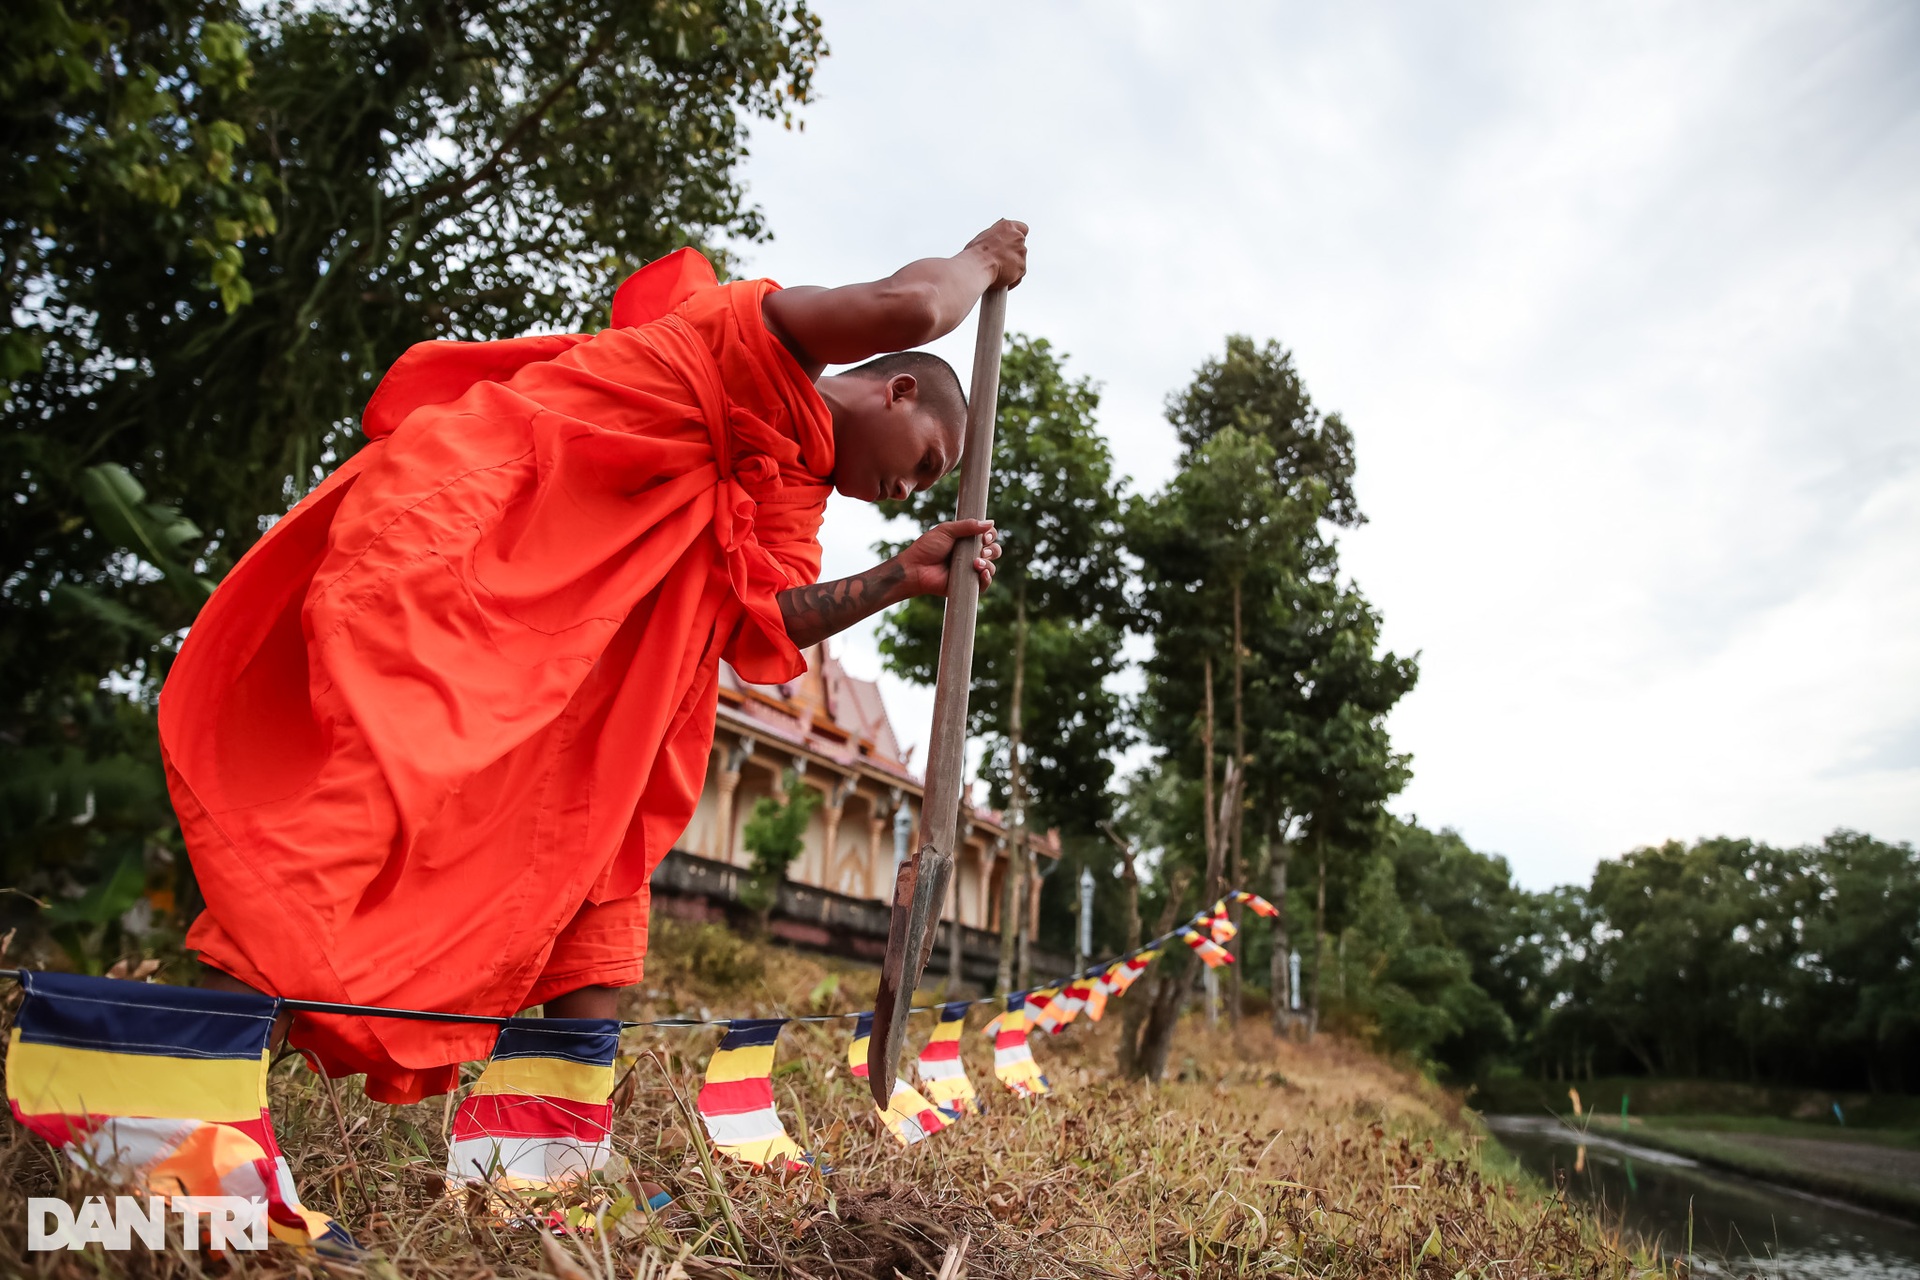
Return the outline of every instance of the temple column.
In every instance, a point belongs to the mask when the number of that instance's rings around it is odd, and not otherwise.
[[[837,857],[837,835],[844,808],[844,802],[854,783],[854,777],[844,776],[833,781],[825,790],[825,802],[822,809],[824,833],[824,843],[821,853],[820,873],[816,882],[827,889],[839,891],[835,876]]]
[[[742,736],[733,748],[719,751],[720,767],[717,778],[715,849],[710,854],[717,861],[736,864],[734,817],[734,801],[745,760],[753,754],[754,738]]]

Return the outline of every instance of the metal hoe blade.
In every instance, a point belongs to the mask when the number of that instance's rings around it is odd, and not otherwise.
[[[929,958],[952,878],[965,757],[966,724],[980,583],[973,567],[981,541],[971,537],[957,544],[952,554],[921,815],[922,838],[918,849],[897,871],[886,954],[868,1051],[869,1085],[878,1107],[889,1105],[900,1062],[913,996]],[[957,515],[958,519],[984,519],[990,474],[1005,316],[1005,289],[990,289],[981,300]]]

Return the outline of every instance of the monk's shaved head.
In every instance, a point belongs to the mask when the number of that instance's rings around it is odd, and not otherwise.
[[[820,378],[816,386],[832,412],[835,438],[834,485],[843,495],[865,501],[900,501],[935,484],[958,464],[963,449],[968,405],[955,372],[944,360],[919,350],[882,356],[838,374]]]
[[[952,432],[952,438],[957,442],[963,438],[968,405],[961,383],[952,367],[940,357],[921,351],[907,351],[882,356],[845,371],[844,375],[882,381],[904,374],[914,377],[916,386],[915,396],[922,408],[933,415]]]

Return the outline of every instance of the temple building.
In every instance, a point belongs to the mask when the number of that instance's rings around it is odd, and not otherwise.
[[[654,911],[681,918],[719,919],[738,914],[738,889],[752,860],[740,837],[757,799],[781,793],[789,770],[822,795],[806,832],[804,851],[791,867],[769,926],[775,936],[794,943],[877,960],[884,952],[895,866],[920,840],[922,788],[907,751],[902,753],[876,683],[850,676],[823,644],[807,650],[807,674],[786,685],[749,684],[723,663],[715,738],[701,801],[686,831],[653,877]],[[929,970],[942,973],[948,965],[951,923],[958,912],[966,978],[990,978],[998,958],[1001,905],[1008,860],[1008,830],[1002,814],[973,804],[970,795],[962,805],[955,883]],[[1030,840],[1040,871],[1060,856],[1054,836],[1037,833]],[[1024,918],[1029,931],[1038,911],[1039,881],[1030,883]]]

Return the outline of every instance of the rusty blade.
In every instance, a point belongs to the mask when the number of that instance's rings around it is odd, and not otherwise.
[[[884,1110],[889,1104],[904,1046],[913,996],[930,954],[937,930],[940,906],[951,878],[953,857],[926,843],[899,868],[887,947],[868,1048],[868,1080],[876,1104]]]

